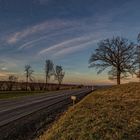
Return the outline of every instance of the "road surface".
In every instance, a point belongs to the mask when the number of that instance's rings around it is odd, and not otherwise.
[[[16,120],[31,114],[44,108],[53,109],[54,105],[56,109],[58,104],[66,104],[67,101],[71,99],[69,98],[73,95],[77,96],[78,97],[85,95],[91,91],[90,89],[78,89],[76,90],[67,90],[63,91],[53,92],[49,94],[43,94],[31,96],[19,98],[14,99],[10,99],[0,100],[0,127],[1,127],[8,124],[9,123],[16,121]]]

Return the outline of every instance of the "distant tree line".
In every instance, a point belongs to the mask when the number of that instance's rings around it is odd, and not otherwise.
[[[89,60],[89,66],[90,68],[94,68],[98,70],[97,73],[98,74],[99,74],[105,70],[108,69],[108,71],[109,79],[112,80],[116,79],[118,85],[119,83],[120,85],[122,79],[130,77],[130,75],[136,75],[139,79],[140,77],[140,33],[137,38],[137,44],[134,43],[129,41],[129,40],[122,37],[116,36],[118,37],[109,38],[101,41],[97,44],[98,46],[92,54]]]
[[[30,82],[29,81],[27,90],[26,89],[26,82],[22,81],[13,82],[7,81],[0,81],[0,91],[1,91],[0,93],[2,93],[2,91],[26,91],[28,90],[29,91],[36,91],[34,92],[38,91],[37,92],[41,91],[42,92],[46,92],[45,85],[46,87],[46,83],[40,81],[36,82]],[[61,86],[60,86],[56,83],[48,83],[47,86],[47,91],[52,91],[62,89],[68,89],[79,88],[83,87],[83,85],[67,84],[61,84]]]
[[[45,83],[41,81],[40,81],[36,83],[34,80],[34,71],[31,66],[32,65],[25,65],[24,69],[25,79],[26,79],[25,82],[18,82],[18,77],[14,75],[9,75],[8,80],[4,81],[0,81],[0,90],[7,90],[9,91],[17,89],[24,90],[31,90],[33,91],[37,89],[40,90],[50,90],[50,86],[51,87],[55,88],[60,89],[61,85],[65,75],[65,73],[62,66],[57,65],[55,66],[52,60],[49,59],[45,61],[45,73],[44,71],[45,75]],[[50,84],[48,83],[51,77],[53,77],[55,81],[56,79],[58,84]]]

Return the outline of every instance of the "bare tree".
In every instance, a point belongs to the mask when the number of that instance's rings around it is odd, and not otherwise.
[[[45,89],[47,89],[48,80],[50,79],[51,75],[53,75],[54,71],[53,65],[54,66],[53,62],[50,60],[46,60],[45,66],[45,70],[46,80]]]
[[[19,84],[20,86],[20,90],[25,91],[26,89],[27,83],[25,83],[22,79]]]
[[[138,43],[140,43],[140,34],[139,32],[137,39]]]
[[[117,84],[121,84],[120,83],[121,78],[125,78],[126,77],[130,74],[133,74],[134,72],[134,68],[135,60],[134,56],[135,52],[135,48],[133,43],[131,43],[127,40],[123,38],[119,37],[114,37],[111,39],[107,39],[100,42],[99,41],[98,47],[95,51],[91,56],[89,60],[90,67],[92,67],[98,69],[98,71],[97,73],[99,74],[107,68],[111,68],[111,69],[108,74],[111,76],[110,79],[117,79]]]
[[[58,80],[59,88],[61,84],[65,74],[65,72],[63,72],[63,70],[62,66],[60,66],[56,65],[55,72],[55,79]]]
[[[40,80],[38,82],[38,87],[40,91],[44,90],[44,82]]]
[[[0,81],[0,89],[1,91],[4,84],[4,82],[2,81]]]
[[[16,76],[12,75],[11,74],[8,78],[7,87],[10,92],[13,88],[13,87],[17,81],[18,79]]]
[[[34,71],[33,71],[31,66],[29,65],[25,65],[25,69],[26,81],[26,91],[28,88],[29,79],[31,82],[33,77],[32,76],[32,75]]]
[[[108,73],[110,81],[111,80],[116,80],[117,78],[117,72],[116,68],[111,68],[111,69]],[[124,74],[120,74],[120,80],[123,79],[129,79],[128,76],[129,78],[129,74],[126,72],[122,73]],[[118,84],[118,83],[117,82],[117,84]]]
[[[29,87],[31,91],[35,91],[36,87],[36,84],[32,82],[30,84],[29,82]]]

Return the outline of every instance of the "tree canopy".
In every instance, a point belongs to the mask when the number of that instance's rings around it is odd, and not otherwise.
[[[128,40],[121,37],[112,37],[114,38],[104,40],[99,42],[98,45],[97,49],[95,49],[95,51],[91,56],[89,60],[90,67],[92,67],[98,69],[98,74],[105,70],[105,69],[109,68],[109,72],[108,72],[110,80],[111,79],[117,79],[117,84],[120,84],[120,79],[123,78],[127,77],[129,74],[133,74],[134,73],[135,57],[135,45],[131,42],[128,41]]]

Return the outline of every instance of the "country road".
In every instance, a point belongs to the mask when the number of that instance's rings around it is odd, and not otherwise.
[[[62,104],[64,104],[65,105],[68,100],[70,103],[70,97],[73,95],[77,96],[77,98],[81,96],[84,96],[92,90],[88,89],[78,89],[76,90],[69,90],[63,91],[53,92],[50,94],[41,94],[39,95],[26,97],[14,99],[9,100],[9,99],[4,100],[0,100],[0,127],[1,127],[7,124],[15,121],[20,118],[24,117],[32,113],[40,110],[44,108],[48,108],[48,110],[53,109],[53,107],[57,108],[57,105]]]

